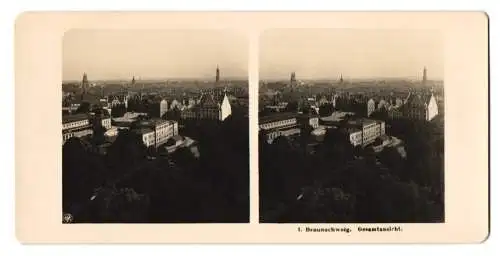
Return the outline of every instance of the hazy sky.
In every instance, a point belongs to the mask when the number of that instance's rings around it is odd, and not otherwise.
[[[98,79],[130,79],[134,76],[144,78],[210,78],[215,77],[215,69],[218,64],[221,71],[221,78],[228,77],[247,77],[248,53],[248,40],[245,35],[233,31],[219,30],[72,30],[65,34],[63,44],[63,80],[80,80],[85,71],[88,75],[89,80]]]
[[[423,67],[427,66],[428,79],[442,79],[444,66],[443,61],[442,36],[438,31],[422,30],[365,30],[343,29],[278,29],[269,30],[262,34],[260,42],[260,79],[286,79],[290,78],[290,72],[295,71],[297,79],[324,78],[338,79],[341,73],[346,78],[391,77],[421,78]]]

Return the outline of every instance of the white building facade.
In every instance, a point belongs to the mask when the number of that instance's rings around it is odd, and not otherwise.
[[[75,137],[81,137],[92,134],[93,132],[90,122],[89,118],[86,114],[82,114],[78,115],[64,116],[63,118],[62,131],[63,143],[70,138]]]
[[[168,101],[165,99],[163,99],[160,103],[160,117],[163,117],[165,113],[166,114],[169,109]]]

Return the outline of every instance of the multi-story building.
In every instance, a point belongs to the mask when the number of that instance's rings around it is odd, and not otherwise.
[[[89,116],[85,114],[79,114],[73,115],[63,116],[62,129],[63,143],[67,140],[72,137],[82,137],[93,133],[92,126],[89,119]]]
[[[168,101],[165,99],[163,99],[160,103],[160,117],[162,117],[166,114],[169,109]]]
[[[224,121],[231,113],[231,106],[228,97],[225,93],[223,97],[218,97],[213,94],[202,94],[202,95],[198,104],[190,108],[183,109],[181,112],[181,119],[210,120],[215,120]]]
[[[438,113],[438,109],[437,102],[433,94],[427,95],[418,94],[410,92],[404,103],[401,108],[402,108],[402,113],[405,118],[416,120],[420,120],[431,121]]]
[[[157,147],[164,144],[168,141],[168,139],[173,137],[174,136],[178,135],[178,123],[175,121],[167,120],[155,119],[157,120],[152,120],[153,124],[153,128],[155,132],[155,136],[156,142]]]
[[[259,132],[263,133],[266,137],[267,142],[270,143],[275,139],[280,136],[292,136],[299,135],[301,131],[300,126],[297,119],[297,115],[293,113],[280,113],[274,115],[259,117]]]
[[[354,146],[358,146],[362,145],[363,138],[362,131],[361,129],[355,127],[351,127],[347,129],[347,132],[349,136],[349,139],[352,145]]]
[[[155,146],[155,133],[153,129],[147,127],[143,127],[143,128],[134,129],[133,131],[141,136],[143,142],[146,147],[151,147]]]
[[[178,135],[178,124],[176,121],[157,119],[153,119],[151,120],[146,120],[140,121],[133,127],[133,131],[142,135],[142,139],[144,143],[147,147],[153,146],[158,147],[166,143],[171,137]]]
[[[407,97],[404,101],[402,107],[402,113],[405,118],[416,120],[420,120],[431,121],[434,117],[438,115],[438,106],[437,101],[434,95],[433,90],[429,93],[418,93],[410,91]],[[422,84],[427,87],[427,70],[424,66],[423,73]]]
[[[302,124],[306,124],[311,126],[314,130],[315,129],[319,127],[319,116],[315,114],[301,114],[303,115],[298,115],[297,117]]]
[[[401,107],[394,106],[390,106],[387,112],[390,119],[399,119],[403,117],[403,114],[400,108]]]
[[[347,133],[349,134],[349,138],[351,142],[354,146],[360,145],[365,146],[373,142],[380,136],[385,134],[385,122],[381,121],[364,118],[359,118],[361,119],[349,120],[347,123]]]
[[[370,117],[372,113],[376,110],[375,103],[376,102],[372,99],[369,99],[367,103],[367,116]]]
[[[101,119],[101,123],[102,125],[106,130],[111,128],[112,126],[111,122],[111,118],[110,116],[106,116]]]

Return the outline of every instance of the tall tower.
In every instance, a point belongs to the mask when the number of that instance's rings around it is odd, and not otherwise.
[[[216,71],[216,79],[215,77],[216,81],[214,82],[219,83],[220,79],[220,72],[219,67],[217,64]]]
[[[341,73],[340,79],[340,83],[343,83],[343,75]]]
[[[295,72],[292,72],[290,76],[290,87],[294,87],[296,84],[296,76]]]
[[[424,65],[423,74],[423,78],[422,82],[424,86],[425,85],[427,84],[427,70],[425,66]]]
[[[85,72],[83,75],[81,87],[82,89],[82,94],[86,94],[89,86],[88,77],[87,79],[87,75]]]
[[[142,101],[143,97],[143,92],[145,87],[143,82],[142,85],[142,86],[140,90],[140,98]]]

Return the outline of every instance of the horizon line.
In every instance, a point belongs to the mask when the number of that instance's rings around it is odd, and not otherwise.
[[[145,77],[139,78],[135,77],[135,84],[140,83],[140,81],[159,81],[180,80],[203,81],[207,81],[211,80],[215,81],[215,77],[149,77],[143,78]],[[101,78],[97,79],[88,79],[89,82],[96,81],[124,81],[129,82],[133,79],[131,78],[127,79],[123,78]],[[244,80],[248,80],[248,77],[238,76],[230,77],[232,76],[228,76],[225,78],[220,78],[219,81],[235,80],[237,79],[238,80],[242,79]],[[68,82],[81,82],[82,79],[63,79],[62,81],[63,83]]]
[[[343,81],[345,82],[351,80],[375,80],[373,79],[380,80],[390,79],[393,80],[397,79],[406,80],[417,80],[421,81],[424,80],[420,77],[402,76],[396,76],[392,77],[386,76],[378,76],[380,77],[375,76],[367,77],[369,76],[363,77],[365,76],[353,77],[347,77],[343,76]],[[335,81],[339,81],[341,79],[338,77],[334,78],[328,77],[319,77],[315,78],[305,78],[301,79],[296,77],[296,81],[321,80]],[[288,77],[286,78],[282,77],[278,78],[274,77],[271,77],[267,78],[259,78],[259,81],[267,80],[284,81],[288,81],[291,79]],[[441,81],[445,80],[443,78],[439,77],[428,77],[427,80]]]

